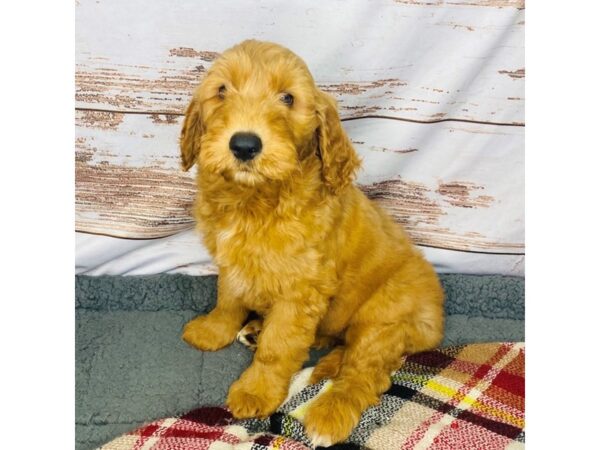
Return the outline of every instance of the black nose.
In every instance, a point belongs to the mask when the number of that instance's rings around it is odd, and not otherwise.
[[[262,149],[262,143],[260,138],[256,134],[247,132],[238,132],[233,135],[230,140],[229,145],[230,148],[236,158],[242,161],[248,161],[254,158]]]

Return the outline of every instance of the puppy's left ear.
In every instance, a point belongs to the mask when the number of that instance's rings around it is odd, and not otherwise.
[[[324,182],[335,195],[354,180],[356,172],[360,166],[360,160],[342,126],[337,110],[337,105],[335,99],[326,93],[319,91],[317,98],[317,114],[319,122],[318,135],[318,150],[322,165],[322,174]]]
[[[182,165],[183,171],[188,171],[195,163],[200,151],[200,140],[203,128],[202,124],[200,106],[200,102],[194,98],[193,98],[186,111],[184,123],[180,135],[180,146]]]

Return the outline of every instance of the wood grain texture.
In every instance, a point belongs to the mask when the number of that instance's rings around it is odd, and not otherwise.
[[[486,7],[505,8],[512,8],[523,9],[525,6],[525,0],[394,0],[395,2],[409,5],[430,6],[443,6],[447,7],[460,6]]]
[[[274,0],[259,0],[251,2],[201,2],[182,0],[176,3],[156,0],[151,1],[81,0],[76,8],[76,107],[84,109],[97,109],[121,112],[149,112],[182,114],[193,90],[220,51],[246,38],[255,38],[279,42],[291,48],[306,60],[321,88],[335,95],[345,118],[379,115],[423,121],[450,119],[517,124],[524,124],[524,14],[522,1],[505,0],[473,1],[406,1],[372,0],[281,2]]]
[[[522,127],[508,127],[442,123],[427,125],[377,119],[362,119],[345,123],[345,127],[363,159],[363,168],[357,181],[367,195],[389,210],[419,244],[436,247],[472,251],[523,253],[522,149],[523,133]],[[76,150],[76,227],[78,231],[132,238],[154,238],[166,236],[193,226],[190,211],[195,194],[193,176],[179,171],[178,137],[182,118],[155,114],[108,114],[103,112],[77,111]]]
[[[85,111],[76,111],[76,156],[75,160],[76,174],[76,229],[92,233],[106,234],[125,237],[150,238],[172,234],[189,227],[195,185],[192,175],[179,171],[179,156],[177,152],[177,141],[180,123],[179,119],[168,115],[151,114],[144,116]]]

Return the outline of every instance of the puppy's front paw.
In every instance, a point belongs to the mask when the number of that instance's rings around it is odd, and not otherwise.
[[[273,384],[269,384],[268,378],[251,382],[246,381],[243,376],[230,387],[227,400],[227,404],[235,418],[241,419],[257,417],[266,417],[273,413],[285,398],[285,389],[279,389]]]
[[[201,350],[210,351],[214,351],[222,348],[232,343],[236,336],[237,330],[236,324],[229,322],[225,319],[212,317],[210,314],[205,316],[199,316],[186,324],[183,331],[182,338],[185,342],[192,346]]]
[[[349,393],[331,390],[324,393],[316,399],[309,407],[304,420],[304,425],[306,433],[314,446],[322,446],[326,447],[343,441],[347,439],[359,421],[361,412],[356,410],[356,404],[352,400]]]

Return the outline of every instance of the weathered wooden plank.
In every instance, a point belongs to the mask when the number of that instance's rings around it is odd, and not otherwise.
[[[409,5],[430,6],[444,6],[448,7],[455,6],[465,6],[507,8],[514,8],[523,9],[525,6],[525,0],[394,0],[395,2]]]
[[[193,175],[179,171],[179,156],[176,151],[180,121],[178,117],[154,114],[144,116],[116,113],[77,111],[76,116],[77,135],[75,144],[76,152],[76,228],[87,232],[139,238],[151,238],[168,235],[190,227],[194,187]]]
[[[291,48],[306,60],[320,86],[337,97],[344,118],[380,115],[423,121],[454,119],[520,124],[524,122],[524,12],[520,1],[503,0],[409,1],[372,0],[281,2],[274,0],[258,0],[254,2],[200,2],[182,0],[175,5],[164,0],[122,2],[115,0],[81,0],[76,9],[76,106],[81,108],[181,114],[195,87],[219,52],[246,38],[255,38],[279,42]]]
[[[437,247],[474,251],[521,253],[523,249],[523,128],[458,123],[418,124],[381,119],[361,119],[344,123],[363,160],[363,169],[357,181],[369,196],[389,210],[419,244]],[[116,114],[78,110],[76,142],[76,226],[79,231],[134,238],[154,238],[168,235],[192,226],[190,211],[194,195],[193,175],[180,172],[177,140],[182,118],[155,114]]]
[[[523,192],[524,167],[523,156],[524,133],[522,128],[466,124],[444,123],[425,125],[368,119],[344,124],[357,148],[363,156],[363,169],[358,180],[366,194],[381,204],[404,226],[415,241],[422,245],[474,251],[522,252],[524,247],[523,217],[524,213]]]

